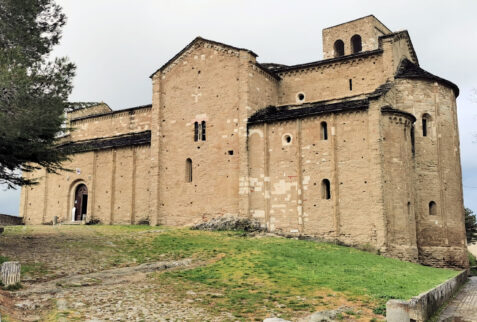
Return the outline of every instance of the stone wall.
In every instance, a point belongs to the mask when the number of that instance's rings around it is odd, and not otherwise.
[[[467,270],[464,270],[455,277],[450,279],[434,288],[426,292],[420,294],[407,301],[391,299],[386,304],[386,320],[389,322],[408,322],[412,321],[421,322],[427,321],[436,314],[443,305],[452,298],[462,285],[466,283],[468,278],[468,274]]]
[[[149,220],[149,205],[150,197],[149,192],[150,182],[149,178],[150,168],[150,149],[148,145],[114,149],[110,149],[76,154],[72,156],[70,161],[63,165],[72,172],[61,172],[57,174],[47,174],[43,171],[38,171],[30,175],[39,179],[39,186],[22,188],[22,204],[19,210],[25,219],[25,224],[39,224],[51,222],[54,216],[58,217],[60,221],[67,222],[72,220],[71,210],[73,206],[75,192],[78,185],[85,184],[88,189],[87,220],[98,219],[103,223],[110,224],[132,224],[145,220]]]
[[[372,92],[387,80],[391,75],[387,75],[384,71],[383,65],[385,62],[381,53],[374,53],[362,57],[348,58],[344,58],[338,61],[301,69],[296,69],[278,73],[282,77],[279,88],[279,105],[296,104],[349,97]],[[304,100],[299,101],[299,94],[304,94]]]
[[[416,262],[418,258],[416,239],[415,188],[413,180],[414,174],[414,162],[413,147],[411,133],[415,119],[412,115],[403,113],[398,110],[390,108],[383,108],[383,113],[381,122],[382,140],[383,178],[384,213],[386,217],[387,231],[386,254],[403,259]]]
[[[418,245],[420,252],[420,261],[433,266],[451,266],[464,267],[466,262],[466,250],[462,188],[458,129],[457,122],[455,95],[452,89],[433,82],[422,80],[400,80],[396,81],[396,107],[413,114],[417,119],[415,126],[415,170],[414,181],[416,194],[415,207],[417,226]],[[424,136],[422,118],[427,115],[427,135]],[[430,202],[435,202],[435,212],[430,210]]]
[[[70,139],[75,141],[91,139],[95,138],[108,137],[134,132],[140,132],[150,130],[151,116],[151,106],[144,106],[146,107],[111,112],[96,116],[82,118],[71,121],[71,125],[74,129],[71,133]]]
[[[12,216],[13,215],[0,214],[0,226],[19,225],[23,224],[23,219],[22,217]]]
[[[347,244],[355,245],[368,243],[379,249],[377,225],[379,214],[374,208],[380,195],[378,191],[379,182],[374,181],[381,179],[371,174],[376,170],[370,161],[369,155],[374,153],[369,148],[369,127],[374,125],[369,124],[367,111],[352,113],[328,114],[318,117],[251,126],[249,131],[250,187],[251,215],[273,231],[280,231],[284,233],[313,235],[328,239],[337,239]],[[330,181],[331,195],[329,199],[325,196],[323,180]],[[321,123],[326,121],[328,136],[325,140],[321,132]]]
[[[239,117],[243,98],[239,93],[241,84],[247,84],[247,78],[243,79],[240,74],[240,51],[227,49],[200,42],[179,58],[175,64],[156,74],[154,85],[161,89],[153,98],[153,113],[157,120],[157,132],[153,128],[153,155],[159,158],[158,166],[159,176],[156,182],[159,196],[158,215],[158,222],[168,225],[189,225],[205,216],[214,216],[226,213],[238,213],[239,201],[239,169],[240,165],[239,136],[246,135],[244,120]],[[194,141],[194,124],[206,121],[206,139]],[[186,159],[192,160],[192,182],[186,182]]]

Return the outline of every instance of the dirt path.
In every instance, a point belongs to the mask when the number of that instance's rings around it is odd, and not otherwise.
[[[58,226],[20,226],[8,228],[4,234],[0,236],[0,256],[21,262],[24,269],[22,276],[23,289],[14,292],[0,291],[0,313],[14,321],[35,321],[39,320],[58,321],[105,321],[109,320],[138,321],[173,321],[182,320],[197,321],[201,320],[220,321],[231,319],[228,315],[212,316],[206,310],[190,304],[201,299],[179,301],[169,294],[173,291],[169,285],[164,285],[154,277],[154,272],[192,267],[205,264],[187,259],[173,261],[159,255],[159,261],[145,257],[146,263],[138,265],[136,255],[129,252],[131,243],[141,243],[156,237],[162,230],[147,227],[125,228],[118,227]]]
[[[168,270],[174,268],[182,268],[190,266],[192,262],[190,259],[185,259],[178,261],[171,261],[152,263],[148,263],[130,267],[125,267],[81,275],[77,275],[56,279],[46,282],[35,284],[26,290],[21,290],[14,293],[18,297],[25,297],[34,294],[54,294],[60,292],[69,287],[81,287],[97,285],[110,285],[121,284],[125,282],[129,282],[131,276],[142,276],[141,273],[145,274],[146,273]]]
[[[204,319],[212,321],[220,321],[227,317],[212,317],[204,310],[192,307],[187,303],[172,301],[169,296],[167,285],[161,285],[150,277],[150,273],[178,268],[188,267],[193,263],[190,259],[154,263],[108,270],[99,272],[62,278],[36,284],[27,289],[12,293],[8,296],[10,303],[8,312],[11,317],[22,321],[35,321],[39,319],[65,321],[73,320],[96,321],[116,320],[129,321],[142,321],[146,320],[157,321],[186,320],[196,321]]]

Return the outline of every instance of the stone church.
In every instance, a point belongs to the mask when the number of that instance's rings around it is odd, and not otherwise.
[[[152,74],[152,104],[115,111],[103,103],[82,104],[71,110],[66,117],[74,130],[63,134],[61,147],[72,151],[71,160],[63,165],[72,171],[56,174],[39,171],[25,175],[39,178],[39,185],[22,189],[20,210],[26,224],[50,223],[56,215],[61,222],[98,220],[105,224],[130,224],[148,222],[152,225],[189,225],[203,219],[229,214],[255,218],[271,231],[292,235],[308,235],[353,246],[368,245],[385,255],[434,266],[465,267],[467,263],[456,98],[460,92],[456,85],[422,69],[407,31],[393,32],[371,15],[322,30],[324,60],[289,66],[273,63],[259,63],[255,52],[198,37]]]

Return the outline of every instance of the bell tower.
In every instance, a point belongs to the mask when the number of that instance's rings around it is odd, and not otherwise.
[[[355,54],[360,52],[378,49],[378,37],[391,33],[392,32],[373,15],[370,15],[365,17],[323,29],[322,33],[323,35],[323,58],[326,59],[335,58],[347,55]]]

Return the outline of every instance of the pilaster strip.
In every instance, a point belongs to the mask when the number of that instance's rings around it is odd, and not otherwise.
[[[110,209],[110,213],[109,224],[113,224],[114,222],[114,216],[115,196],[115,188],[116,164],[116,149],[112,149],[112,160],[111,181],[111,188]]]

